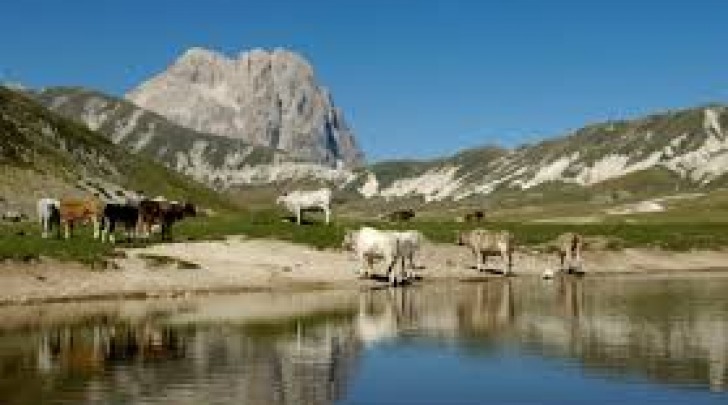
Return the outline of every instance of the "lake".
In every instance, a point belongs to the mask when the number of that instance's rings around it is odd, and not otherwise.
[[[691,275],[564,278],[548,281],[524,277],[470,283],[438,282],[398,288],[241,294],[155,300],[101,301],[0,307],[0,404],[335,404],[378,404],[585,403],[590,402],[728,404],[728,275]]]

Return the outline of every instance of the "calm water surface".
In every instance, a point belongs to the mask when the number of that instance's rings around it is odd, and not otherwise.
[[[385,404],[582,403],[593,402],[711,404],[728,404],[728,277],[695,276],[688,278],[563,279],[551,282],[513,278],[482,283],[431,284],[395,289],[250,294],[161,301],[93,302],[0,308],[0,404],[204,404]]]

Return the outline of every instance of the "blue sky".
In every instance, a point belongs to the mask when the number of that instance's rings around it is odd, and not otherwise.
[[[0,74],[4,80],[18,80],[30,86],[82,85],[119,95],[163,68],[187,48],[200,45],[230,54],[256,47],[288,47],[303,54],[313,62],[320,81],[332,90],[336,102],[343,108],[370,159],[438,156],[471,146],[496,143],[511,146],[559,134],[592,122],[711,102],[728,102],[728,1],[722,0],[581,0],[338,0],[254,0],[123,0],[22,0],[0,4]]]

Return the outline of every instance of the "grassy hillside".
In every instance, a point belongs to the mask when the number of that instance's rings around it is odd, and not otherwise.
[[[145,157],[135,155],[123,148],[115,145],[104,136],[50,111],[26,95],[0,87],[0,166],[4,173],[14,174],[0,177],[0,192],[5,200],[27,207],[30,202],[42,196],[58,196],[84,193],[84,189],[79,187],[79,183],[109,184],[132,190],[141,190],[150,195],[164,195],[173,199],[190,200],[202,205],[221,208],[228,207],[229,203],[216,192]]]

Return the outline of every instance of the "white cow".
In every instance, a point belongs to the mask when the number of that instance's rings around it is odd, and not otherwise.
[[[301,225],[302,213],[305,210],[318,209],[324,211],[326,219],[326,224],[329,224],[331,212],[331,200],[332,192],[328,187],[313,191],[294,191],[283,195],[277,198],[276,204],[282,205],[290,212],[296,215],[297,224]]]
[[[373,269],[374,261],[381,258],[387,269],[390,283],[396,285],[404,279],[404,270],[402,267],[398,273],[396,263],[400,255],[399,241],[394,232],[387,231],[383,231],[368,227],[364,227],[357,231],[348,231],[344,238],[342,248],[355,252],[360,262],[361,266],[359,273],[366,278]]]
[[[38,217],[41,227],[41,233],[43,238],[48,238],[52,230],[53,226],[60,227],[60,200],[49,198],[43,198],[38,200],[37,205],[37,211]]]

